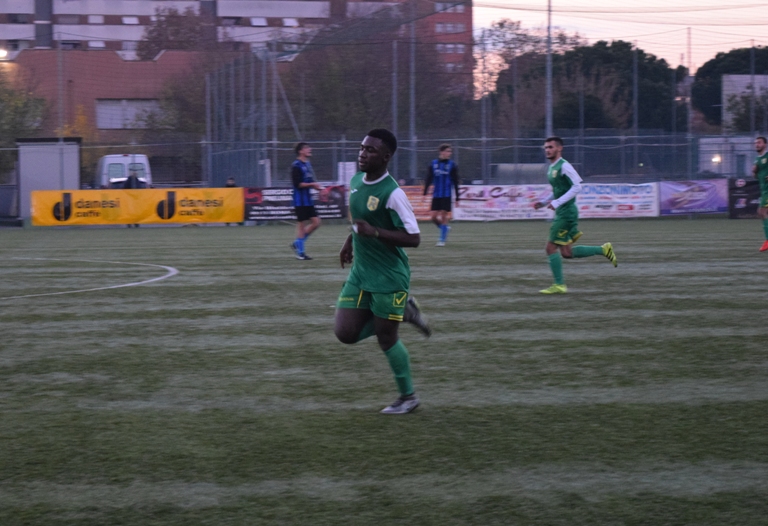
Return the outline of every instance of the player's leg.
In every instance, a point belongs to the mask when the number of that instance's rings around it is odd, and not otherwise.
[[[573,258],[581,258],[599,255],[606,257],[616,268],[617,264],[617,258],[613,250],[612,243],[608,242],[600,246],[577,246],[572,249]]]
[[[337,300],[336,306],[334,331],[338,340],[346,344],[352,344],[374,335],[375,331],[373,320],[373,314],[370,309],[371,303],[371,294],[360,289],[352,284],[345,282]]]
[[[436,207],[435,198],[433,198],[431,208],[432,206],[430,213],[430,220],[435,224],[438,229],[442,226],[441,225],[439,214],[439,210],[434,207]]]
[[[441,212],[442,215],[441,220],[441,241],[445,243],[451,228],[449,225],[450,220],[451,208],[451,198],[445,198],[443,204],[443,209]]]
[[[306,220],[304,207],[295,207],[295,212],[297,217],[296,232],[296,236],[295,240],[291,243],[291,247],[293,248],[295,252],[297,257],[304,253],[303,243],[304,235],[304,221]]]
[[[761,252],[768,251],[768,196],[762,200],[763,201],[758,209],[758,214],[762,221],[763,227],[764,229],[765,241],[759,250]]]
[[[306,242],[310,234],[318,228],[319,228],[321,221],[316,212],[314,206],[308,206],[305,216],[307,220],[303,230],[303,237],[300,242],[301,252],[303,259],[312,259],[305,253],[306,246]]]
[[[371,311],[366,309],[346,308],[337,308],[335,315],[335,323],[334,332],[337,338],[341,343],[350,344],[354,344],[375,334],[374,317]]]
[[[321,218],[316,215],[310,218],[310,223],[304,228],[304,235],[305,239],[312,233],[320,227],[321,223]]]
[[[550,228],[548,240],[545,249],[547,256],[549,266],[553,276],[554,281],[553,285],[539,292],[546,294],[554,294],[567,292],[563,274],[561,247],[571,245],[570,226],[570,222],[565,218],[556,215]],[[569,251],[565,253],[571,255]]]
[[[374,316],[374,328],[379,345],[387,359],[393,374],[399,393],[398,399],[380,412],[386,414],[405,414],[411,412],[420,404],[416,396],[411,375],[410,357],[407,349],[399,338],[399,325],[404,316],[407,303],[407,291],[385,294],[372,294],[371,306]]]

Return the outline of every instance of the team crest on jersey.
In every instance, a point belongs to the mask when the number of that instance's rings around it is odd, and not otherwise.
[[[369,196],[369,198],[367,202],[367,208],[371,211],[375,211],[378,207],[380,201],[378,197],[373,196]]]
[[[768,162],[768,158],[763,158],[761,162],[763,163],[761,164],[766,164]]]

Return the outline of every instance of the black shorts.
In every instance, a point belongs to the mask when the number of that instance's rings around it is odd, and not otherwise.
[[[450,212],[452,209],[452,197],[439,197],[432,199],[431,210],[434,211],[445,211]]]
[[[299,206],[295,207],[295,211],[298,221],[304,221],[309,220],[314,217],[317,217],[317,213],[314,206],[310,205],[311,206]]]

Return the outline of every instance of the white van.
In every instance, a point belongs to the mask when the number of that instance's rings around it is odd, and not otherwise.
[[[130,172],[136,172],[136,175],[143,187],[148,187],[152,185],[152,177],[148,159],[146,155],[142,154],[115,154],[113,155],[107,155],[99,159],[95,179],[96,187],[105,188],[122,188]]]

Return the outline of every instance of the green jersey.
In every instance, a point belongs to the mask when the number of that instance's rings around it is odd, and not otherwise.
[[[552,202],[555,206],[557,215],[579,213],[576,204],[575,196],[581,189],[580,184],[582,180],[571,164],[564,159],[560,158],[549,166],[547,174],[548,181],[552,187],[554,198]]]
[[[409,233],[419,233],[418,225],[411,206],[404,192],[388,173],[373,182],[366,181],[364,173],[357,173],[350,182],[349,213],[352,221],[362,220],[381,230],[404,230]],[[353,264],[348,278],[348,282],[367,292],[384,293],[409,290],[410,272],[408,258],[403,248],[390,245],[374,237],[363,237],[353,231]]]
[[[756,177],[759,183],[761,194],[764,198],[768,198],[768,150],[764,154],[757,157],[754,163],[757,169],[756,173]]]

